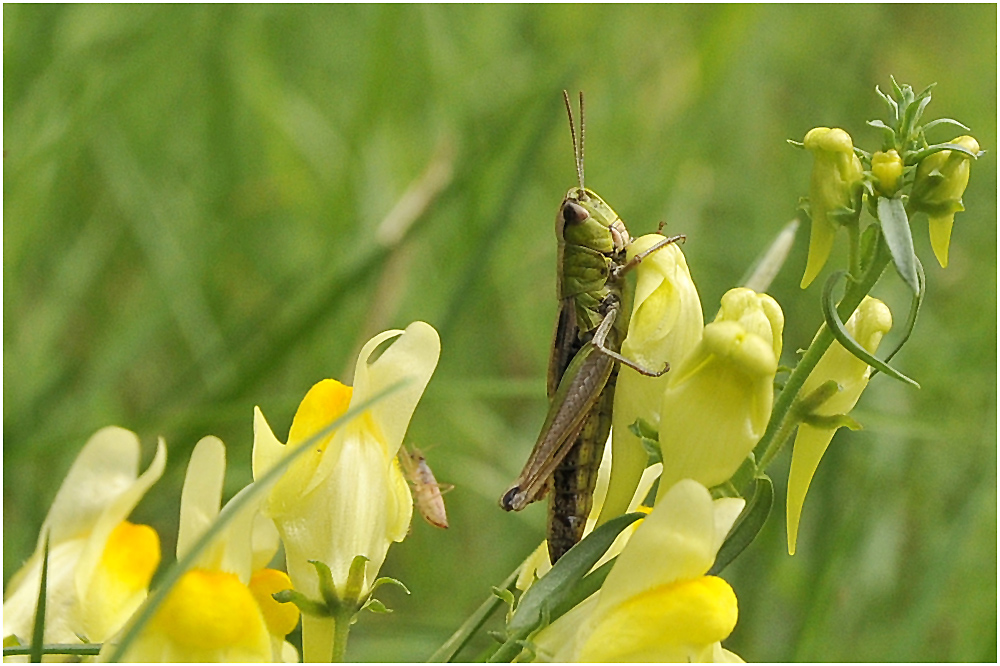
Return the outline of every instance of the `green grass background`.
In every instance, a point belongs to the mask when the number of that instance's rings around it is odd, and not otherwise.
[[[382,588],[394,615],[363,617],[354,630],[348,656],[356,660],[423,660],[543,538],[543,507],[508,516],[496,502],[525,459],[546,411],[544,377],[555,307],[553,221],[558,202],[576,180],[560,90],[587,93],[587,183],[615,207],[637,236],[666,221],[668,231],[688,234],[685,250],[708,315],[807,194],[811,157],[785,144],[817,125],[844,127],[868,151],[881,137],[864,120],[885,116],[874,85],[888,90],[890,73],[918,89],[938,81],[928,117],[951,116],[968,124],[988,155],[974,166],[946,272],[932,262],[924,217],[913,222],[916,247],[928,271],[928,294],[917,330],[895,364],[923,384],[918,391],[879,376],[853,413],[867,429],[838,434],[808,495],[797,556],[785,553],[783,511],[787,453],[773,467],[779,501],[761,538],[726,573],[740,600],[740,623],[726,645],[748,660],[877,661],[996,660],[996,126],[996,5],[738,6],[4,6],[3,392],[4,579],[28,556],[59,480],[89,435],[113,423],[138,432],[150,459],[157,435],[169,443],[170,469],[134,514],[157,527],[172,553],[180,485],[190,449],[203,434],[222,436],[229,450],[227,497],[249,481],[253,405],[259,405],[282,437],[305,390],[324,376],[350,381],[357,350],[373,333],[421,319],[434,324],[443,339],[441,362],[412,423],[408,439],[426,450],[440,480],[457,486],[446,498],[453,526],[445,533],[415,520],[409,539],[392,548],[382,573],[405,580],[413,596]],[[808,238],[803,233],[771,291],[786,312],[786,365],[820,325],[819,286],[798,290]],[[452,165],[453,177],[397,243],[380,241],[375,230],[433,161]],[[889,273],[876,289],[903,322],[908,301],[899,279]]]

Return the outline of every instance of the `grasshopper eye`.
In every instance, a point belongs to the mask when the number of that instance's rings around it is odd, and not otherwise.
[[[577,204],[570,202],[566,202],[563,207],[562,212],[564,221],[569,224],[581,223],[589,217],[588,211],[583,207]]]

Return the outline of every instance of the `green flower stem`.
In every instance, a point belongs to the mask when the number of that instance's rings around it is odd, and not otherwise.
[[[343,604],[334,615],[334,640],[331,658],[331,663],[343,663],[345,660],[348,637],[354,612],[347,604]]]
[[[858,275],[861,271],[860,244],[860,231],[858,221],[855,219],[855,223],[847,226],[849,237],[849,275]],[[859,204],[859,218],[861,207]]]
[[[758,474],[766,470],[775,457],[780,451],[784,444],[792,435],[796,429],[799,423],[798,419],[792,418],[782,419],[781,424],[778,430],[774,435],[769,446],[764,452],[757,465]]]
[[[788,378],[784,388],[776,400],[765,434],[754,450],[755,459],[759,460],[758,471],[763,471],[779,452],[799,424],[792,414],[792,408],[805,381],[823,355],[835,339],[825,322],[813,342]],[[842,321],[846,321],[873,287],[892,258],[881,238],[868,269],[857,282],[849,277],[845,292],[837,309]]]

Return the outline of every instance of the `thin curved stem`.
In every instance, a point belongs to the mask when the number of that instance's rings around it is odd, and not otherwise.
[[[784,388],[776,400],[764,435],[754,450],[755,459],[759,460],[758,469],[763,470],[771,462],[791,436],[797,424],[789,417],[796,399],[806,379],[834,340],[834,335],[824,322],[806,353],[789,376]],[[837,311],[843,321],[847,320],[882,275],[892,257],[881,239],[871,263],[864,275],[857,281],[849,279]]]

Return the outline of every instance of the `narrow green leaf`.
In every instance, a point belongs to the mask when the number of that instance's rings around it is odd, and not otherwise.
[[[896,135],[895,130],[891,127],[888,126],[879,119],[867,121],[867,124],[872,127],[882,131],[884,135],[883,140],[883,144],[886,148],[895,146]]]
[[[507,628],[509,635],[517,634],[525,630],[529,631],[535,628],[541,620],[543,607],[556,608],[566,599],[577,584],[609,548],[620,532],[637,520],[645,516],[640,513],[629,513],[615,518],[599,527],[568,551],[553,567],[548,573],[532,585],[524,594]]]
[[[371,590],[372,593],[380,587],[387,584],[401,588],[405,594],[410,595],[410,591],[402,581],[389,577],[380,577],[374,581]]]
[[[876,93],[886,102],[890,109],[892,114],[892,120],[894,124],[898,122],[899,118],[899,109],[895,100],[890,96],[882,92],[876,84]],[[896,88],[898,92],[898,88],[893,84]]]
[[[804,417],[802,422],[818,429],[831,430],[836,430],[842,427],[846,427],[852,431],[856,431],[862,429],[861,424],[850,416],[843,414],[828,415],[824,416],[811,414]]]
[[[925,124],[922,128],[923,132],[925,133],[936,126],[944,124],[948,124],[956,126],[965,131],[971,131],[971,129],[959,121],[949,118],[939,118]]]
[[[598,591],[610,572],[617,558],[613,558],[586,576],[572,589],[570,593],[552,612],[549,617],[550,621],[554,621]]]
[[[647,454],[647,467],[658,462],[662,462],[662,453],[658,437],[658,431],[651,425],[642,418],[637,418],[636,421],[628,426],[628,430],[640,440],[640,443]]]
[[[773,503],[773,485],[768,476],[757,477],[753,496],[737,519],[726,538],[718,553],[714,564],[709,571],[708,575],[717,575],[753,542],[765,523]]]
[[[367,610],[374,613],[381,614],[391,614],[393,611],[384,605],[384,603],[377,599],[373,598],[369,598],[362,607],[361,610]]]
[[[47,595],[47,586],[50,544],[50,533],[46,532],[43,550],[43,558],[40,576],[39,592],[36,604],[35,618],[33,624],[32,637],[29,655],[30,663],[41,663],[43,650]]]
[[[323,562],[316,560],[307,561],[314,567],[317,575],[320,594],[325,604],[332,609],[338,607],[340,602],[332,576],[330,568]]]
[[[656,441],[658,441],[659,434],[657,429],[644,419],[638,417],[628,428],[630,432],[640,439],[650,439]]]
[[[348,578],[345,588],[343,601],[348,603],[355,604],[361,600],[362,594],[365,584],[365,573],[367,566],[368,558],[362,555],[358,555],[353,558],[349,569]],[[329,583],[332,585],[332,576]]]
[[[738,283],[759,293],[766,292],[777,275],[783,267],[792,248],[800,223],[798,219],[791,219],[778,233],[767,248],[761,253]]]
[[[908,154],[904,162],[908,166],[919,163],[922,160],[932,154],[946,150],[955,151],[968,155],[971,159],[978,159],[982,152],[974,152],[961,145],[952,143],[940,143],[931,145],[921,150]]]
[[[839,280],[847,274],[843,271],[839,271],[830,276],[824,288],[822,303],[823,312],[826,323],[834,337],[843,347],[853,355],[875,368],[898,380],[919,388],[918,383],[872,355],[851,337],[840,318],[833,295],[834,287]]]
[[[916,107],[912,117],[911,125],[916,126],[926,107],[931,100],[931,96],[929,95],[929,91],[924,91],[928,93],[926,96],[922,97]]]
[[[907,216],[902,200],[898,198],[888,199],[880,196],[877,205],[877,210],[883,233],[897,270],[900,275],[915,295],[920,292],[920,286],[916,268],[916,257],[914,251],[912,237]]]

